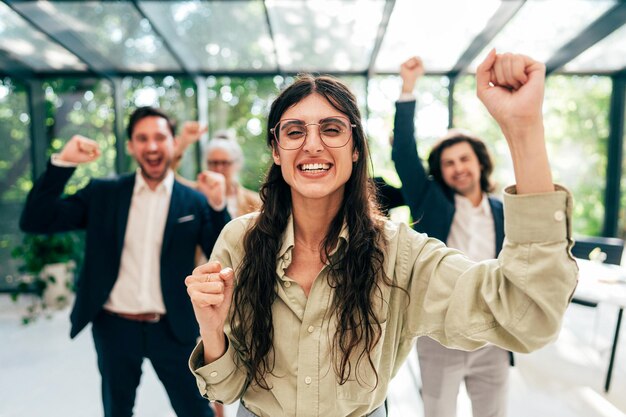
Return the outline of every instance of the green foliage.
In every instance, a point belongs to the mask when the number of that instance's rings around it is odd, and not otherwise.
[[[24,86],[8,78],[0,79],[0,149],[3,149],[0,153],[0,202],[5,203],[10,203],[22,201],[32,186],[30,152],[30,136],[29,129],[30,117],[28,111],[26,90]]]
[[[49,308],[60,308],[66,306],[69,302],[68,296],[74,289],[73,283],[69,280],[65,282],[65,287],[56,286],[57,290],[50,295],[44,297],[44,293],[50,285],[57,284],[57,278],[51,274],[43,272],[46,265],[62,263],[67,265],[68,271],[74,269],[81,261],[83,253],[83,236],[76,233],[65,233],[63,234],[37,235],[25,234],[22,243],[14,248],[11,253],[12,257],[21,261],[19,269],[24,275],[10,296],[15,302],[21,294],[32,294],[36,296],[27,307],[22,319],[24,325],[34,321],[41,315],[49,316]],[[59,292],[58,288],[66,289]]]
[[[72,195],[79,189],[85,186],[91,177],[102,177],[111,175],[115,173],[115,161],[117,152],[115,148],[114,119],[112,88],[108,81],[93,79],[52,79],[43,84],[46,99],[48,135],[48,145],[47,156],[55,152],[59,152],[68,140],[74,135],[78,134],[93,139],[99,144],[102,154],[100,158],[92,163],[79,165],[66,187],[65,192]]]
[[[589,235],[600,235],[604,214],[604,193],[606,182],[608,125],[611,85],[609,77],[589,76],[570,76],[554,75],[547,78],[544,106],[544,120],[547,146],[555,182],[565,185],[574,194],[573,221],[574,234]],[[474,76],[460,77],[455,90],[455,126],[469,129],[487,142],[495,160],[494,176],[500,187],[510,184],[514,180],[511,160],[506,143],[496,124],[476,97]]]
[[[240,174],[240,181],[244,187],[254,190],[258,190],[264,174],[271,161],[271,155],[266,144],[267,126],[267,117],[271,103],[277,95],[280,87],[285,80],[279,76],[274,77],[252,78],[208,77],[207,82],[209,102],[209,137],[213,136],[219,130],[230,129],[234,131],[238,142],[242,148],[244,155],[244,166]],[[203,167],[206,162],[202,161]]]
[[[45,265],[57,263],[66,263],[70,261],[78,262],[82,259],[83,247],[82,241],[78,235],[74,233],[65,233],[61,234],[39,235],[25,234],[22,243],[14,248],[11,253],[13,258],[20,259],[23,264],[19,267],[20,272],[27,273],[35,275],[39,274]]]

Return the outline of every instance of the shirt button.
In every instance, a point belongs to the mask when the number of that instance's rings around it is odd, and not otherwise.
[[[308,330],[309,333],[313,333],[315,329],[314,326],[309,326],[307,330]]]
[[[559,210],[554,213],[554,220],[558,221],[559,222],[563,221],[565,218],[565,213],[561,210]]]
[[[308,384],[306,385],[311,384],[312,380],[312,378],[308,376],[306,377],[305,378],[305,383]]]
[[[290,254],[288,251],[286,254],[285,252],[284,259],[284,260],[289,261],[290,259]]]
[[[214,377],[213,378],[218,376],[218,372],[214,371],[210,373],[210,377]]]
[[[284,284],[285,287],[288,288],[291,286],[291,282],[289,281],[285,281]]]

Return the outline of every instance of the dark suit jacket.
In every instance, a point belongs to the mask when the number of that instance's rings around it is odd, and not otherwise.
[[[410,208],[415,230],[425,233],[446,243],[455,212],[454,197],[451,190],[443,188],[427,175],[426,170],[419,157],[415,140],[414,121],[416,101],[396,102],[396,111],[394,123],[394,138],[392,150],[392,158],[402,184],[402,191],[405,201]],[[502,202],[492,197],[488,197],[493,217],[495,229],[495,243],[496,251],[494,259],[501,250],[504,238],[504,218]]]
[[[37,181],[28,196],[20,221],[21,230],[30,233],[51,233],[82,229],[86,229],[86,243],[84,263],[77,284],[77,293],[71,316],[71,337],[76,336],[101,310],[117,280],[129,210],[136,175],[130,174],[111,179],[94,179],[85,187],[72,196],[60,198],[66,183],[74,172],[74,168],[62,168],[49,164],[47,170]],[[200,244],[208,257],[222,228],[230,219],[226,210],[219,212],[213,211],[202,194],[175,181],[173,186],[169,211],[164,232],[160,262],[162,294],[167,313],[165,317],[175,337],[183,343],[193,342],[198,335],[198,328],[184,282],[185,277],[193,271],[196,245]]]

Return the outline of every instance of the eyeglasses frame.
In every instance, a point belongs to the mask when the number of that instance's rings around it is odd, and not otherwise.
[[[352,123],[348,117],[342,116],[328,116],[321,120],[329,119],[334,118],[346,119],[350,128],[350,135],[344,144],[340,146],[331,146],[326,143],[322,137],[319,127],[321,126],[321,123],[307,123],[302,126],[305,128],[305,135],[301,145],[296,148],[286,148],[281,145],[277,135],[276,129],[279,125],[281,123],[287,120],[294,120],[303,121],[298,119],[287,119],[279,120],[274,127],[269,129],[273,135],[277,145],[282,149],[288,151],[297,150],[301,149],[304,145],[308,137],[308,126],[314,125],[318,125],[318,133],[322,142],[326,147],[336,149],[346,146],[353,134],[353,129],[357,127],[357,125]]]

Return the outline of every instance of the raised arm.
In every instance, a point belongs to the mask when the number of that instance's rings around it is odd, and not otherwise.
[[[402,86],[400,99],[396,104],[396,109],[392,142],[392,159],[399,177],[402,183],[402,191],[405,200],[411,209],[413,217],[417,217],[417,210],[422,200],[427,182],[427,176],[426,171],[419,157],[416,144],[414,124],[416,102],[413,91],[418,80],[424,72],[422,61],[417,57],[412,57],[400,66],[400,75],[402,79]]]
[[[65,185],[72,175],[77,165],[97,160],[101,154],[97,142],[79,135],[75,135],[68,141],[59,154],[54,155],[45,172],[35,183],[32,189],[29,193],[20,218],[20,227],[22,231],[29,233],[50,233],[61,232],[78,229],[85,227],[87,207],[91,184],[68,198],[61,198]]]
[[[526,56],[515,54],[497,54],[493,49],[476,71],[477,95],[500,126],[509,146],[513,162],[518,194],[541,193],[554,191],[545,143],[542,109],[545,77],[545,65]]]
[[[503,248],[497,259],[474,263],[459,252],[444,247],[437,242],[420,240],[423,236],[416,236],[412,245],[403,245],[409,253],[398,259],[413,259],[411,299],[415,314],[407,315],[408,329],[416,328],[415,336],[428,335],[446,346],[470,350],[478,348],[488,342],[510,350],[528,352],[539,348],[555,339],[577,282],[577,266],[569,251],[571,247],[571,195],[561,187],[553,186],[544,140],[541,108],[543,99],[545,66],[523,55],[496,55],[493,50],[478,68],[477,75],[478,95],[502,129],[513,157],[517,186],[504,190],[504,202],[506,237]]]
[[[412,94],[417,82],[424,72],[422,61],[414,56],[402,64],[400,70],[400,75],[403,81],[400,99],[396,104],[396,111],[394,121],[394,132],[392,144],[392,159],[399,177],[402,183],[402,192],[405,202],[410,208],[413,220],[418,222],[414,225],[417,230],[446,241],[449,225],[449,220],[453,214],[454,207],[441,188],[433,181],[428,178],[428,174],[418,154],[414,124],[416,101]]]
[[[192,121],[188,121],[183,124],[181,133],[177,137],[177,147],[176,147],[171,167],[175,171],[177,170],[184,154],[189,146],[199,141],[200,137],[208,131],[208,126],[200,124],[199,122]]]

